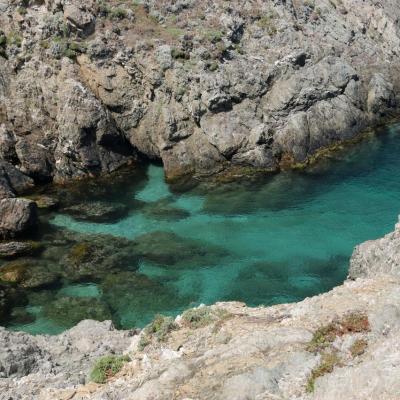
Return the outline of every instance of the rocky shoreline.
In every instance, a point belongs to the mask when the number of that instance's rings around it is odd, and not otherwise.
[[[257,171],[275,172],[307,163],[323,150],[356,138],[365,130],[399,115],[400,10],[396,1],[346,0],[244,2],[240,0],[203,2],[193,0],[120,2],[96,0],[0,0],[0,239],[26,238],[38,224],[37,207],[53,207],[52,198],[28,200],[19,197],[41,183],[61,183],[110,173],[126,165],[140,165],[144,158],[163,162],[167,180],[236,175]],[[130,399],[135,400],[270,399],[395,399],[399,392],[400,349],[397,340],[400,329],[399,265],[400,225],[383,239],[359,245],[352,256],[348,281],[328,293],[293,304],[253,308],[237,303],[222,303],[192,311],[173,321],[163,321],[142,331],[117,331],[110,322],[84,321],[60,336],[34,336],[0,329],[0,399]],[[129,354],[131,360],[104,385],[89,383],[88,373],[100,356]],[[36,242],[0,242],[0,254],[11,255],[39,251]],[[8,310],[7,302],[20,296],[9,287],[0,285],[0,315]],[[126,210],[109,210],[105,204],[92,204],[91,218],[104,218]],[[46,270],[34,282],[25,274],[11,277],[37,286],[47,282]],[[68,212],[82,215],[82,205]],[[101,255],[104,269],[109,267],[107,256]],[[148,244],[134,244],[146,253]],[[75,273],[94,273],[85,269]],[[83,250],[74,248],[75,256]]]
[[[272,171],[305,162],[323,148],[354,138],[363,131],[398,113],[400,33],[397,21],[400,16],[396,1],[322,0],[315,4],[311,1],[265,2],[214,1],[208,4],[189,0],[160,2],[149,0],[134,2],[54,0],[17,1],[1,0],[0,5],[0,156],[4,177],[1,181],[2,197],[12,197],[21,191],[9,176],[20,172],[36,183],[51,181],[59,182],[112,171],[143,156],[163,161],[167,178],[171,180],[187,175],[208,176],[230,168],[255,168]]]
[[[356,248],[350,262],[349,279],[342,285],[327,293],[296,303],[266,307],[250,308],[241,303],[219,303],[210,307],[202,307],[186,312],[174,322],[160,321],[143,330],[116,331],[110,322],[83,321],[72,329],[58,336],[34,336],[0,329],[2,348],[0,355],[0,399],[18,399],[58,400],[65,399],[194,399],[338,399],[395,399],[399,391],[400,348],[398,342],[400,330],[399,263],[400,223],[394,231],[381,239],[364,243]],[[89,370],[100,356],[128,354],[130,358],[119,373],[104,385],[89,382]]]

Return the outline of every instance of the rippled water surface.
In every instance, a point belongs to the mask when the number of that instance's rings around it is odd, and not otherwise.
[[[58,194],[72,204],[82,201],[101,201],[121,203],[128,208],[123,215],[104,223],[79,220],[61,210],[47,216],[53,230],[46,234],[50,246],[37,260],[62,276],[45,287],[27,290],[27,303],[17,309],[8,327],[36,333],[57,333],[69,327],[81,318],[92,317],[102,319],[111,317],[119,327],[126,328],[145,325],[158,313],[175,314],[190,306],[224,300],[239,300],[251,305],[267,305],[297,301],[330,289],[345,280],[349,258],[356,244],[379,237],[391,230],[400,211],[400,128],[395,126],[384,133],[366,140],[307,172],[285,173],[255,181],[238,182],[205,188],[198,187],[182,193],[175,192],[165,183],[161,166],[152,165],[132,176],[128,174],[117,182],[90,184],[74,192]],[[82,263],[89,271],[80,271]]]

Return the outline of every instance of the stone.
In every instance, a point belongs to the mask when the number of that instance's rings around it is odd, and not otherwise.
[[[29,200],[21,199],[4,199],[0,201],[0,237],[5,238],[20,236],[33,229],[37,226],[38,221],[37,216],[37,208],[35,203]]]
[[[105,235],[88,235],[83,237],[80,241],[74,242],[60,262],[62,267],[61,272],[66,279],[78,281],[88,279],[93,279],[106,276],[116,270],[123,269],[134,271],[138,268],[138,256],[135,251],[134,242],[123,238],[117,238]]]
[[[62,212],[66,213],[72,216],[78,220],[89,221],[102,223],[109,222],[114,222],[126,216],[129,211],[128,207],[121,203],[112,203],[97,201],[91,201],[83,203],[70,206],[62,209]]]
[[[179,220],[187,218],[190,216],[190,212],[170,205],[170,201],[167,199],[163,199],[156,202],[146,204],[141,208],[141,212],[147,217],[152,219],[161,220]]]
[[[5,2],[0,24],[7,33],[15,30],[15,44],[0,49],[8,57],[0,59],[0,158],[16,166],[19,171],[38,182],[65,181],[108,173],[140,159],[140,155],[163,162],[167,178],[172,181],[190,175],[198,179],[217,174],[235,165],[277,171],[309,161],[324,148],[356,138],[366,130],[387,121],[399,114],[399,84],[398,75],[400,36],[397,24],[399,13],[394,0],[388,0],[382,5],[373,0],[346,0],[346,4],[335,6],[327,0],[322,0],[317,11],[305,4],[265,3],[242,9],[238,0],[231,3],[235,15],[218,0],[204,10],[200,3],[146,0],[134,10],[124,4],[118,6],[98,4],[94,1],[59,0],[42,5],[30,4],[23,24],[12,25],[8,15],[20,18],[17,2]],[[268,137],[255,139],[259,126],[264,126]],[[1,181],[1,197],[12,197]],[[16,68],[22,57],[25,68]]]
[[[63,297],[46,305],[44,309],[44,314],[57,324],[67,328],[71,327],[83,320],[91,319],[99,321],[111,320],[111,314],[106,304],[95,298],[85,298]]]
[[[368,241],[356,247],[351,259],[349,271],[349,279],[374,277],[382,274],[400,276],[400,222],[396,226],[395,231],[390,233],[383,238],[376,240]]]
[[[0,280],[7,283],[15,284],[20,287],[26,289],[37,289],[53,285],[59,280],[60,276],[57,272],[52,270],[45,265],[43,265],[34,260],[28,259],[19,259],[5,264],[0,267]]]
[[[11,242],[0,242],[0,258],[12,258],[27,255],[31,255],[39,253],[43,248],[41,244],[37,242],[29,241],[17,242],[16,240]]]
[[[215,246],[206,245],[199,241],[180,237],[174,233],[168,232],[156,231],[151,233],[145,234],[138,237],[134,240],[133,250],[137,256],[144,259],[164,266],[180,268],[191,268],[191,265],[215,265],[220,258],[227,255],[226,251]]]
[[[70,4],[67,4],[64,8],[64,17],[70,25],[80,33],[87,35],[93,33],[95,26],[95,17],[90,11],[86,10],[85,5],[80,4],[80,2],[75,1]]]

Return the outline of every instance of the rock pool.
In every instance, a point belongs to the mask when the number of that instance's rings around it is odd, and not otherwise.
[[[346,276],[349,258],[355,245],[369,239],[375,239],[390,231],[400,211],[400,126],[395,125],[377,136],[373,136],[306,171],[286,172],[272,176],[215,185],[201,185],[184,192],[174,190],[165,183],[162,166],[150,165],[142,170],[123,174],[114,179],[75,184],[68,188],[51,189],[49,195],[58,197],[60,208],[56,211],[43,212],[44,228],[39,237],[45,246],[41,253],[14,260],[1,260],[0,279],[8,280],[7,285],[17,285],[24,299],[14,304],[10,317],[5,323],[9,328],[34,333],[59,333],[84,318],[112,319],[119,328],[143,327],[158,313],[174,315],[191,306],[225,300],[239,300],[251,305],[266,305],[297,301],[328,290],[342,282]]]

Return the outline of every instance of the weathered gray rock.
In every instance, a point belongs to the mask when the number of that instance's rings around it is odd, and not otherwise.
[[[38,220],[37,222],[36,204],[30,200],[20,199],[4,199],[0,201],[0,237],[6,238],[19,236],[36,227]]]
[[[122,1],[118,6],[90,1],[61,0],[40,5],[31,1],[22,16],[16,2],[8,2],[0,16],[1,28],[14,39],[3,48],[7,59],[0,56],[0,158],[17,165],[20,171],[38,181],[65,180],[107,173],[136,159],[140,153],[163,162],[168,179],[191,175],[201,178],[230,168],[253,167],[274,171],[311,160],[321,149],[354,138],[366,129],[399,114],[399,74],[400,34],[398,23],[400,13],[395,0],[387,0],[379,4],[372,0],[319,1],[318,6],[305,2],[267,2],[243,6],[240,0],[231,1],[228,8],[223,0],[214,1],[205,9],[201,2],[144,0],[141,6]],[[9,188],[0,181],[1,197],[11,196]],[[20,24],[11,22],[18,16]]]
[[[29,255],[40,252],[41,249],[42,251],[42,247],[39,243],[31,241],[25,241],[21,242],[15,241],[9,242],[0,242],[0,258],[11,258],[20,256],[25,255]]]
[[[400,223],[397,224],[394,232],[390,233],[383,238],[366,242],[356,247],[351,259],[349,274],[350,279],[374,277],[386,274],[387,275],[400,276]]]

